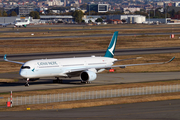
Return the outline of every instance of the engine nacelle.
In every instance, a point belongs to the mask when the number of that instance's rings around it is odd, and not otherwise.
[[[83,72],[82,72],[80,76],[81,78],[81,80],[86,81],[92,81],[96,79],[97,77],[96,73],[91,71],[85,71]]]

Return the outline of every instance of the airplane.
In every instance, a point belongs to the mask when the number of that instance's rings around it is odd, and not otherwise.
[[[14,25],[14,27],[25,27],[30,24],[30,17],[27,19],[25,19],[25,22],[16,22]]]
[[[22,67],[21,67],[19,72],[20,76],[21,76],[26,79],[26,83],[25,86],[29,86],[28,81],[32,79],[38,79],[44,77],[53,77],[57,78],[57,82],[61,83],[63,81],[58,78],[66,78],[77,77],[79,76],[81,80],[81,83],[90,83],[97,78],[97,73],[101,72],[105,70],[113,70],[113,68],[117,67],[124,68],[128,66],[146,65],[159,64],[163,64],[171,62],[175,57],[174,57],[170,60],[166,62],[150,63],[135,64],[119,65],[112,65],[116,62],[121,61],[134,59],[138,59],[140,57],[135,58],[116,60],[118,59],[113,58],[116,44],[117,40],[118,32],[117,30],[113,35],[105,54],[103,57],[98,57],[94,56],[88,57],[60,58],[56,59],[47,59],[31,60],[24,63],[22,62],[8,60],[5,53],[4,58],[5,61],[20,64],[22,64]]]
[[[0,24],[2,27],[6,27],[12,23],[0,23]]]
[[[4,23],[0,23],[0,25],[3,27],[7,27],[5,26],[12,24],[10,23],[5,23],[5,19],[4,18]]]

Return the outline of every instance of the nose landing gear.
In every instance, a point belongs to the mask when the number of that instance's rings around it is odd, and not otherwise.
[[[29,78],[27,78],[27,80],[25,84],[26,87],[29,87],[28,80],[29,82]]]

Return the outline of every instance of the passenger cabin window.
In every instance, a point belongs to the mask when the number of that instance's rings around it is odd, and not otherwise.
[[[22,66],[21,69],[30,69],[30,67],[28,66]]]

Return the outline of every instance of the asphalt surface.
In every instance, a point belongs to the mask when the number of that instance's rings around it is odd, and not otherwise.
[[[104,56],[105,52],[105,50],[99,50],[97,51],[83,51],[65,52],[60,52],[42,53],[35,53],[17,54],[11,54],[7,55],[7,59],[12,60],[25,60],[40,59],[61,58],[79,57],[88,57],[92,55],[100,56]],[[116,56],[129,55],[135,55],[150,54],[154,54],[171,53],[179,53],[180,51],[180,47],[163,47],[161,48],[149,48],[131,49],[117,49],[115,50],[115,54]],[[4,55],[1,54],[0,57],[0,61],[4,61],[3,58]]]
[[[37,39],[50,39],[65,38],[75,38],[90,37],[103,37],[112,36],[112,34],[95,34],[91,35],[84,35],[70,36],[48,36],[34,37],[0,37],[0,40],[22,40]],[[126,34],[118,34],[118,36],[133,36],[137,35],[135,36],[142,35],[170,35],[173,33],[171,32],[163,33],[163,32],[161,33],[140,33]],[[178,35],[180,34],[179,32],[175,33],[177,32],[173,32],[174,35]]]
[[[117,120],[121,119],[126,120],[179,120],[180,118],[180,100],[170,100],[168,101],[160,101],[154,102],[138,103],[130,104],[114,105],[85,108],[69,109],[52,110],[32,111],[9,112],[0,112],[0,119],[3,120],[31,120],[54,120],[58,119],[67,120],[74,120],[78,119],[89,120]]]
[[[179,80],[180,78],[180,72],[160,72],[156,73],[113,73],[101,74],[97,74],[97,79],[91,82],[93,83],[89,84],[82,84],[79,77],[77,77],[69,79],[63,79],[63,83],[62,84],[58,83],[53,83],[53,80],[55,80],[55,78],[41,78],[40,80],[34,81],[29,81],[30,86],[29,87],[25,87],[24,84],[25,84],[25,80],[21,80],[23,79],[17,74],[19,73],[8,73],[0,74],[0,78],[6,78],[19,79],[19,82],[11,83],[0,83],[0,93],[2,93],[12,91],[26,91],[37,90],[54,89],[65,88],[82,87],[86,86],[103,85],[119,84],[134,83],[145,82],[158,81],[175,80]]]
[[[173,28],[169,27],[160,27],[145,28],[141,28],[137,26],[133,28],[120,28],[122,27],[116,28],[107,28],[107,29],[103,27],[104,28],[94,28],[90,26],[87,26],[91,28],[75,29],[73,28],[76,27],[86,27],[86,25],[72,25],[64,24],[66,25],[60,24],[62,25],[36,25],[28,26],[28,28],[27,29],[15,28],[11,30],[1,30],[0,32],[3,33],[15,33],[30,32],[34,32],[32,33],[39,32],[49,32],[66,31],[85,31],[102,30],[108,30],[106,31],[113,30],[120,30],[127,29],[125,30],[131,29],[129,30],[136,29],[145,29],[143,30],[150,29],[155,29],[161,31],[162,29],[170,29],[170,30],[174,28],[178,28],[178,26],[173,26]],[[72,38],[89,37],[101,37],[112,36],[112,34],[96,34],[92,35],[86,35],[68,36],[49,36],[33,37],[34,36],[28,37],[0,37],[0,40],[21,40],[38,39],[47,39],[64,38]],[[161,32],[157,33],[140,33],[122,34],[118,34],[118,36],[126,36],[143,35],[170,35],[173,33],[171,32],[163,33],[164,32]],[[57,27],[72,27],[72,29],[56,29],[56,26]],[[39,27],[41,28],[45,27],[49,27],[49,29],[39,29]],[[178,32],[173,32],[174,33],[172,34],[179,35],[180,33]],[[35,29],[28,29],[30,28],[37,28]],[[55,29],[53,29],[54,27]]]
[[[158,28],[156,24],[155,26],[157,27],[151,27],[152,25],[151,26],[150,24],[150,28],[148,24],[147,27],[139,27],[138,25],[136,26],[131,26],[131,28],[127,28],[122,25],[121,27],[111,28],[106,28],[106,26],[104,25],[99,25],[104,27],[100,28],[98,28],[95,26],[80,25],[72,24],[58,24],[56,25],[30,25],[26,27],[28,28],[24,28],[24,26],[22,30],[22,28],[14,28],[13,25],[10,25],[5,28],[12,28],[12,30],[4,30],[3,32],[3,28],[2,26],[1,30],[2,28],[1,33],[5,33],[22,32],[40,32],[57,31],[85,31],[89,30],[87,31],[102,30],[126,30],[131,29],[129,30],[134,30],[141,29],[139,30],[146,29],[144,30],[149,29],[154,29],[158,30],[158,29],[162,30],[162,28],[167,30],[168,29],[179,29],[179,26],[177,25],[172,26],[173,25],[166,25],[168,26],[166,27],[161,27],[161,25],[159,25]],[[73,28],[71,30],[67,29],[61,29],[61,27],[69,27]],[[84,27],[81,29],[75,29],[78,27]],[[40,28],[45,28],[43,29],[38,29]],[[35,28],[36,29],[31,29],[31,28]],[[113,24],[112,26],[114,26]],[[171,27],[167,27],[169,26]]]
[[[89,119],[107,120],[111,119],[116,120],[122,119],[127,120],[134,119],[132,120],[139,119],[144,120],[144,119],[173,120],[180,120],[180,100],[172,100],[170,101],[162,101],[156,102],[140,103],[120,105],[115,105],[105,106],[86,108],[73,109],[59,110],[52,110],[34,111],[12,112],[0,112],[0,120],[11,120],[32,119],[36,120],[53,119],[82,119],[91,120]],[[63,84],[58,84],[52,83],[53,78],[43,78],[38,81],[30,82],[30,87],[24,87],[24,81],[20,80],[19,82],[13,83],[0,83],[0,92],[19,91],[32,90],[47,89],[64,88],[96,85],[126,83],[131,83],[152,81],[169,80],[176,80],[180,78],[180,72],[164,72],[162,73],[122,73],[102,74],[98,74],[98,78],[91,84],[81,84],[78,78],[69,79],[63,80]],[[41,54],[42,53],[34,54],[7,55],[7,57],[12,60],[23,60],[44,58],[69,57],[76,55],[79,56],[87,56],[93,53],[100,56],[104,55],[104,51],[89,51],[87,52],[78,52],[80,53],[68,52],[49,53]],[[126,55],[145,54],[164,53],[168,53],[179,52],[179,47],[174,48],[162,48],[157,50],[157,48],[153,49],[149,48],[147,50],[137,49],[126,50],[124,51],[122,50],[116,51],[116,55]],[[20,78],[17,72],[15,73],[10,73],[0,74],[0,78]],[[168,35],[172,33],[145,33],[148,35]],[[102,33],[97,35],[89,36],[69,36],[72,37],[93,37],[102,36]],[[14,40],[23,39],[40,39],[37,37],[30,38],[14,38]],[[13,38],[5,38],[7,39],[0,38],[0,40],[8,40]],[[51,38],[60,38],[60,36],[48,37]],[[136,35],[134,34],[122,34],[123,36],[128,35]],[[107,36],[112,36],[112,34],[107,34]],[[63,39],[68,36],[62,36]],[[139,35],[145,35],[146,34],[138,34]],[[0,57],[3,58],[3,54]],[[178,33],[173,33],[175,34],[180,34]]]

